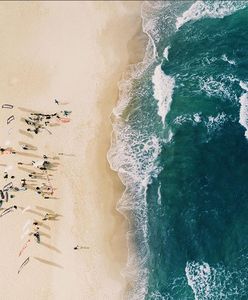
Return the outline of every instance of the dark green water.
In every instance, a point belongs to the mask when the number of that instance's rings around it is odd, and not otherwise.
[[[213,300],[226,299],[235,300],[248,299],[248,140],[245,135],[248,124],[248,9],[243,2],[231,1],[208,1],[192,9],[192,2],[173,1],[170,6],[150,3],[146,13],[146,18],[153,19],[153,26],[147,29],[154,41],[157,51],[157,56],[142,73],[133,80],[131,99],[119,122],[119,145],[118,152],[122,151],[122,159],[120,175],[127,186],[121,209],[128,213],[132,222],[133,233],[131,239],[135,241],[138,254],[136,259],[140,268],[140,276],[135,285],[133,293],[128,295],[128,299],[186,299]],[[175,26],[176,22],[183,12],[190,9],[191,13],[177,31]],[[168,59],[163,56],[164,49],[169,46]],[[201,17],[193,17],[197,8]]]

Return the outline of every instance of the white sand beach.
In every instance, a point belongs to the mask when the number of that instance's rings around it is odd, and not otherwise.
[[[44,154],[52,158],[53,168],[50,179],[55,191],[50,199],[44,199],[35,192],[36,181],[29,181],[28,190],[14,193],[14,198],[3,204],[3,209],[16,205],[17,209],[0,218],[0,239],[1,243],[0,274],[1,299],[8,300],[44,300],[93,299],[97,300],[124,299],[127,283],[121,273],[127,261],[127,250],[126,237],[127,225],[123,216],[117,212],[115,208],[123,189],[118,177],[110,168],[106,156],[109,148],[112,128],[109,116],[118,98],[118,89],[117,84],[128,64],[137,62],[142,58],[144,49],[144,36],[141,31],[140,9],[142,2],[123,2],[37,1],[23,2],[0,2],[0,37],[1,41],[0,56],[0,104],[8,103],[14,105],[13,109],[0,109],[0,147],[12,147],[18,153],[0,155],[1,188],[11,180],[3,178],[4,170],[15,177],[12,181],[15,186],[19,186],[21,178],[27,178],[28,171],[34,170],[34,166],[18,165],[18,161],[27,164],[41,159]],[[48,130],[43,130],[38,134],[27,132],[27,125],[23,119],[28,117],[33,111],[50,114],[64,110],[71,111],[69,123],[47,125]],[[37,243],[31,232],[33,221],[39,222],[41,243]],[[42,220],[45,214],[50,212],[58,214],[56,220]],[[33,150],[24,150],[20,147],[25,144],[34,146]],[[28,257],[28,262],[18,274],[18,269]],[[8,124],[5,122],[12,114],[16,118]],[[19,252],[26,242],[27,246],[19,257]],[[76,250],[72,249],[77,245],[83,248]],[[59,100],[59,105],[55,104],[55,99]]]

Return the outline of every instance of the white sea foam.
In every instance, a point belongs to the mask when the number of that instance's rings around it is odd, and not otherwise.
[[[200,113],[196,113],[192,115],[188,114],[186,114],[180,115],[175,118],[173,122],[174,124],[181,125],[186,122],[192,122],[194,126],[195,125],[202,122],[202,117]]]
[[[236,65],[236,62],[233,60],[227,58],[226,54],[225,54],[221,56],[221,59],[226,62],[227,62],[232,65]]]
[[[214,300],[221,299],[225,300],[234,299],[240,299],[247,295],[247,259],[246,255],[242,255],[243,265],[243,270],[238,268],[236,269],[227,269],[226,266],[219,264],[214,267],[205,262],[196,262],[194,261],[186,263],[185,272],[188,284],[191,288],[194,295],[194,300]]]
[[[228,15],[234,14],[233,13],[238,10],[244,8],[248,5],[246,1],[206,1],[198,0],[186,11],[180,16],[177,18],[176,22],[176,26],[177,30],[181,27],[186,23],[192,20],[196,21],[197,20],[208,17],[211,18],[222,18]]]
[[[209,264],[204,262],[202,264],[195,262],[189,263],[187,262],[185,270],[185,273],[187,278],[188,284],[191,288],[194,294],[195,298],[195,300],[198,300],[209,299],[209,298],[211,291],[211,283],[212,285],[211,278],[211,270]]]
[[[152,300],[168,300],[168,298],[166,298],[158,291],[153,291],[151,294],[149,299]]]
[[[202,63],[203,61],[203,65],[209,64],[208,65],[217,61],[219,59],[215,57],[207,58],[209,57],[204,57]]]
[[[190,115],[188,115],[184,114],[184,115],[177,116],[174,120],[173,123],[179,125],[181,125],[186,122],[190,120],[191,120],[191,119]]]
[[[239,84],[241,88],[247,92],[248,92],[248,82],[239,81],[241,82]]]
[[[199,123],[201,122],[201,117],[199,113],[195,113],[193,116],[193,118],[194,122]]]
[[[175,118],[175,119],[173,123],[179,125],[181,125],[187,122],[189,122],[193,124],[191,125],[196,125],[200,123],[203,123],[206,127],[209,134],[213,134],[213,131],[219,130],[228,119],[228,116],[223,112],[221,112],[214,116],[210,115],[211,116],[204,116],[200,113],[196,113],[192,115],[188,114],[181,115]]]
[[[232,86],[233,83],[238,82],[238,79],[232,75],[221,75],[216,78],[212,76],[208,77],[203,77],[199,78],[199,85],[201,90],[205,92],[207,96],[211,97],[215,96],[231,100],[232,99],[236,100],[236,95]]]
[[[246,82],[240,81],[240,87],[246,92],[242,94],[239,99],[240,105],[240,112],[239,123],[246,129],[245,133],[245,136],[248,140],[248,83]]]
[[[108,153],[108,156],[111,161],[111,164],[114,169],[117,170],[120,176],[123,180],[124,184],[139,182],[144,188],[149,183],[151,176],[155,176],[157,172],[156,168],[155,161],[159,155],[161,150],[161,146],[158,137],[154,136],[148,137],[144,133],[133,130],[130,126],[126,124],[124,128],[120,128],[116,132],[117,136],[114,138],[118,140],[118,144],[114,144]]]
[[[163,52],[163,56],[168,62],[168,58],[170,46],[167,46],[164,50]]]
[[[163,125],[165,124],[165,118],[170,108],[170,103],[171,105],[173,92],[175,85],[175,79],[172,77],[165,74],[162,69],[160,63],[155,69],[152,78],[154,93],[154,97],[158,102],[158,114],[161,118]]]
[[[167,139],[164,140],[165,143],[170,143],[172,141],[173,137],[173,132],[170,130],[169,130]]]
[[[157,194],[158,192],[158,197],[157,201],[158,205],[161,205],[161,182],[160,182],[158,187],[158,191]]]
[[[129,125],[120,121],[113,124],[114,130],[114,134],[112,138],[112,145],[108,153],[108,159],[111,164],[111,168],[117,172],[121,180],[126,187],[125,191],[116,208],[125,215],[131,211],[135,212],[135,222],[140,225],[135,228],[136,232],[129,231],[127,237],[129,248],[129,252],[127,265],[122,274],[134,283],[134,290],[129,290],[126,298],[135,300],[144,299],[147,292],[148,271],[145,265],[149,253],[147,241],[147,237],[148,231],[147,226],[147,201],[146,197],[148,185],[155,176],[156,178],[160,171],[158,166],[156,160],[160,153],[161,147],[158,137],[154,135],[150,136],[145,132],[135,130]],[[134,234],[142,237],[142,244],[138,250],[139,256],[136,255],[134,249],[131,249]]]
[[[208,116],[207,121],[205,123],[207,127],[209,133],[213,133],[212,132],[217,130],[220,129],[227,120],[228,119],[225,113],[223,112],[221,113],[220,113],[215,116]]]

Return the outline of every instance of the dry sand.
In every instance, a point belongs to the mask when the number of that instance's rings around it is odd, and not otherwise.
[[[6,183],[2,177],[6,165],[13,167],[8,169],[9,175],[15,175],[14,184],[18,185],[21,178],[27,178],[27,169],[33,169],[27,166],[17,167],[17,161],[29,163],[44,154],[55,157],[56,171],[52,172],[52,184],[57,187],[53,199],[44,199],[33,191],[19,192],[4,208],[16,203],[18,210],[0,218],[1,255],[0,260],[0,276],[1,300],[70,299],[123,299],[127,284],[120,271],[125,267],[127,256],[126,233],[127,225],[123,217],[114,209],[123,189],[117,176],[110,170],[106,157],[110,142],[111,125],[109,117],[118,97],[117,83],[128,64],[136,62],[143,54],[143,37],[141,33],[140,2],[0,2],[0,9],[0,103],[10,103],[15,106],[13,110],[1,109],[0,146],[11,146],[17,150],[20,154],[0,156],[1,186]],[[45,131],[38,135],[27,135],[26,127],[21,117],[28,115],[28,110],[51,113],[62,110],[72,110],[71,123],[50,127],[52,135]],[[41,244],[37,244],[32,236],[23,236],[23,227],[27,221],[41,220],[43,215],[51,210],[61,215],[57,221],[45,221],[41,227]],[[20,143],[32,144],[39,149],[32,151],[22,151]],[[31,257],[29,263],[17,274],[18,268],[27,257]],[[19,258],[18,253],[29,237],[31,241]],[[6,120],[13,113],[16,119],[7,125]],[[79,250],[72,250],[78,244],[87,248]],[[62,104],[58,106],[53,102],[56,97]],[[29,206],[30,210],[23,213],[22,209]],[[61,152],[68,155],[57,156]]]

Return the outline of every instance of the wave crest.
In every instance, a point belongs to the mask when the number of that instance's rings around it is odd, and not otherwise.
[[[158,102],[158,115],[162,117],[161,118],[163,125],[165,125],[165,118],[170,108],[170,103],[171,105],[173,92],[175,85],[175,80],[173,77],[166,75],[163,71],[160,63],[155,69],[152,79],[154,92],[154,97]]]
[[[228,15],[232,14],[238,10],[245,8],[247,5],[247,1],[208,1],[198,0],[186,11],[179,17],[177,18],[176,22],[176,26],[177,30],[181,27],[186,23],[192,20],[195,21],[200,19],[209,17],[212,18],[222,18]]]
[[[246,92],[242,94],[239,99],[240,105],[240,114],[239,123],[246,129],[245,134],[245,136],[248,140],[248,83],[241,81],[240,82],[240,87]]]
[[[124,215],[128,222],[129,226],[129,230],[127,234],[128,256],[127,264],[122,274],[128,282],[129,288],[126,292],[125,299],[140,300],[144,299],[147,293],[148,281],[148,271],[146,264],[149,253],[147,238],[147,203],[146,194],[148,185],[151,181],[152,177],[156,177],[160,173],[156,160],[160,153],[161,149],[159,138],[155,135],[150,136],[145,132],[133,128],[128,124],[123,116],[124,112],[133,96],[133,84],[135,80],[140,78],[150,65],[155,61],[157,53],[154,41],[145,27],[144,8],[144,4],[141,11],[143,31],[148,35],[148,40],[144,60],[137,64],[129,66],[118,85],[119,91],[119,99],[117,105],[113,110],[112,114],[113,120],[112,124],[113,128],[111,142],[111,146],[108,152],[107,156],[111,169],[117,172],[122,182],[125,186],[125,190],[121,198],[117,204],[117,210]]]
[[[244,273],[241,277],[241,271],[237,269],[228,269],[222,265],[218,265],[215,267],[210,266],[207,262],[198,262],[192,261],[194,262],[187,262],[185,269],[185,273],[187,278],[188,284],[191,288],[194,294],[195,300],[216,300],[243,299],[243,296],[248,295],[246,294],[247,286],[247,276],[244,277]],[[247,257],[245,263],[244,272],[247,272]]]

